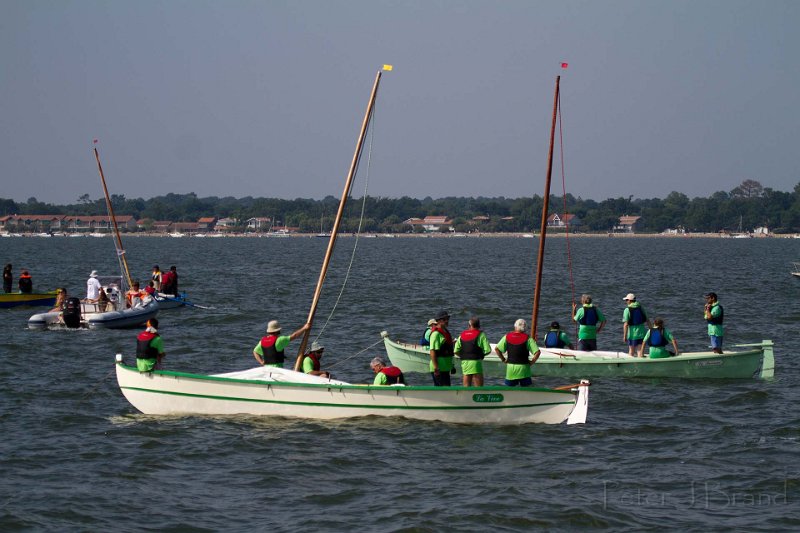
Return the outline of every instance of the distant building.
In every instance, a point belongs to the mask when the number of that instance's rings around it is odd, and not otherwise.
[[[440,231],[444,228],[451,229],[452,220],[450,220],[445,216],[426,216],[424,219],[414,218],[407,219],[404,223],[413,227],[421,227],[426,231],[431,232]]]
[[[201,217],[197,222],[197,231],[210,231],[214,229],[215,224],[217,220],[216,217]]]
[[[247,230],[251,231],[260,232],[269,231],[272,226],[272,219],[267,217],[254,217],[246,220],[246,226]]]
[[[642,216],[626,216],[628,215],[619,217],[618,225],[614,226],[613,231],[621,233],[635,233],[641,230],[642,224]]]
[[[237,226],[237,221],[233,218],[220,218],[216,223],[214,227],[216,231],[232,231],[235,226]]]
[[[547,222],[547,228],[564,228],[568,226],[572,227],[582,224],[581,220],[576,215],[572,214],[553,214],[548,217]]]

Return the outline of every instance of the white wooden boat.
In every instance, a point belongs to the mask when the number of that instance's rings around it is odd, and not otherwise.
[[[588,412],[588,382],[565,390],[558,390],[527,387],[429,387],[357,385],[272,367],[258,367],[247,371],[216,375],[203,375],[159,370],[141,374],[136,368],[122,364],[122,355],[117,355],[116,374],[122,394],[137,410],[150,415],[234,415],[278,416],[314,419],[337,419],[370,416],[393,417],[455,423],[513,425],[532,423],[558,424],[565,421],[569,424],[584,423]]]
[[[800,277],[800,262],[794,262],[793,265],[792,272],[791,270],[791,275],[796,277]]]
[[[723,378],[766,379],[774,377],[773,341],[766,340],[759,344],[743,344],[733,346],[734,351],[717,354],[709,351],[684,353],[674,357],[655,359],[632,357],[626,352],[604,351],[584,352],[575,350],[541,348],[541,355],[532,368],[533,376],[566,378],[575,377],[595,378],[601,377],[686,378],[719,379]],[[404,372],[428,373],[429,369],[429,352],[419,345],[391,340],[386,332],[382,332],[385,347],[390,361]],[[484,375],[492,377],[501,377],[505,375],[505,366],[493,352],[483,361]],[[455,356],[455,368],[460,371],[459,357]]]

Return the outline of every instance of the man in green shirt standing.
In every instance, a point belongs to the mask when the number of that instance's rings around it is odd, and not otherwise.
[[[432,332],[430,338],[430,357],[431,361],[429,366],[434,386],[451,386],[450,372],[454,371],[453,362],[453,357],[454,345],[452,337],[447,327],[449,323],[450,316],[447,311],[441,310],[434,318],[436,325],[432,327]]]
[[[577,305],[573,302],[573,322],[579,323],[578,342],[578,350],[585,351],[593,351],[597,349],[597,335],[602,330],[606,323],[606,319],[598,307],[594,306],[592,302],[592,296],[588,294],[583,294],[581,298],[581,307],[577,309]]]
[[[525,319],[517,319],[514,325],[514,330],[503,336],[496,346],[495,351],[502,362],[506,364],[506,376],[504,382],[506,386],[517,386],[526,387],[532,385],[532,377],[531,367],[539,357],[540,352],[536,341],[526,333],[527,325]],[[529,358],[533,353],[533,360]]]
[[[158,320],[152,317],[147,323],[146,329],[137,336],[137,340],[136,361],[139,372],[151,372],[155,369],[160,369],[162,360],[165,355],[162,339],[158,333]]]
[[[708,332],[713,353],[722,354],[722,345],[724,333],[723,320],[724,316],[724,312],[723,308],[717,299],[717,295],[713,292],[710,292],[705,295],[706,302],[704,312],[704,317],[708,324]]]
[[[468,325],[468,329],[463,331],[455,343],[454,353],[459,355],[461,359],[463,383],[464,387],[471,386],[480,387],[484,385],[484,380],[482,362],[485,356],[491,353],[491,347],[485,333],[480,330],[480,319],[476,316],[472,316],[469,320]]]
[[[634,293],[629,293],[623,299],[627,304],[624,310],[622,319],[623,325],[623,342],[627,342],[630,356],[634,356],[634,351],[637,351],[637,357],[644,357],[644,344],[643,340],[650,326],[650,322],[642,306],[636,300]]]
[[[266,331],[267,335],[261,339],[253,350],[253,355],[260,365],[265,366],[273,366],[283,368],[283,364],[285,360],[284,350],[292,340],[294,340],[310,328],[310,324],[306,323],[300,328],[288,336],[281,336],[281,326],[277,320],[273,320],[268,323]]]

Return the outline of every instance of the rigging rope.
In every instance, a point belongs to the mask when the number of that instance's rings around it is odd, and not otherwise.
[[[349,357],[339,360],[327,366],[329,368],[358,356],[377,345],[384,342],[383,339],[378,341]]]
[[[370,139],[367,157],[367,165],[363,197],[359,222],[353,249],[346,273],[338,295],[334,304],[323,326],[315,338],[316,341],[321,338],[323,333],[331,320],[341,299],[350,275],[363,225],[371,165],[371,156],[374,139],[375,113],[376,106],[374,106],[369,126],[370,130]],[[356,167],[356,174],[360,163],[360,158]]]
[[[563,135],[563,127],[561,105],[562,99],[560,95],[558,103],[559,144],[561,165],[562,188],[563,208],[565,227],[565,232],[567,252],[568,268],[570,283],[572,305],[570,307],[571,317],[574,316],[573,307],[576,303],[575,298],[575,291],[569,234],[569,220],[567,208],[564,160]],[[575,335],[577,340],[578,330],[578,324],[575,322]]]

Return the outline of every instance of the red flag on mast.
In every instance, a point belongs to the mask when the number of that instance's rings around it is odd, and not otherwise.
[[[568,67],[568,63],[564,62],[561,63],[561,68],[563,69],[567,69]]]

